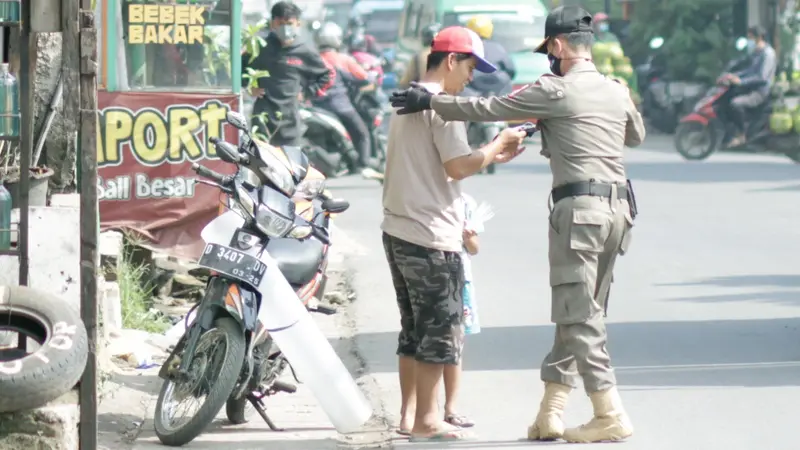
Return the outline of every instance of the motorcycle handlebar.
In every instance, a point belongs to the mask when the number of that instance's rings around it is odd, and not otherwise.
[[[192,163],[192,169],[199,175],[214,181],[221,185],[225,184],[226,176],[204,166],[200,165],[197,163]]]

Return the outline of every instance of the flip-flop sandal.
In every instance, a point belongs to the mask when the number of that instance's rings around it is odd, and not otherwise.
[[[411,436],[411,431],[409,430],[399,429],[399,428],[395,430],[398,435],[405,436]]]
[[[449,424],[463,428],[468,428],[472,427],[476,424],[467,417],[463,415],[457,414],[451,414],[446,416],[444,420]]]
[[[465,430],[459,429],[454,429],[452,430],[448,430],[435,433],[429,436],[410,436],[409,442],[415,443],[436,442],[461,441],[474,439],[473,435]]]

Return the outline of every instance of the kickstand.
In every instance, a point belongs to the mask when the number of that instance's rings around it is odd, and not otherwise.
[[[278,428],[266,413],[265,406],[263,399],[265,395],[259,397],[251,393],[247,397],[255,409],[266,423],[272,431],[276,431],[280,432],[286,430],[283,428]]]

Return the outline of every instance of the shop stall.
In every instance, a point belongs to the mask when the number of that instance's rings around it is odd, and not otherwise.
[[[98,173],[101,225],[103,229],[125,229],[138,233],[151,247],[178,257],[195,257],[202,248],[199,231],[218,212],[219,192],[198,183],[190,164],[197,161],[222,173],[230,173],[234,167],[219,160],[209,140],[216,137],[236,141],[238,132],[224,121],[229,110],[240,111],[241,49],[240,27],[242,0],[176,0],[172,1],[122,0],[100,0],[97,5],[101,25],[100,56],[101,76],[99,82]]]

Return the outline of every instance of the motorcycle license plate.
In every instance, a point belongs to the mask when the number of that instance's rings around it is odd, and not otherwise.
[[[259,286],[266,272],[266,265],[255,257],[228,247],[217,244],[208,243],[198,263],[199,266],[218,272],[232,278],[249,284],[255,287]]]

